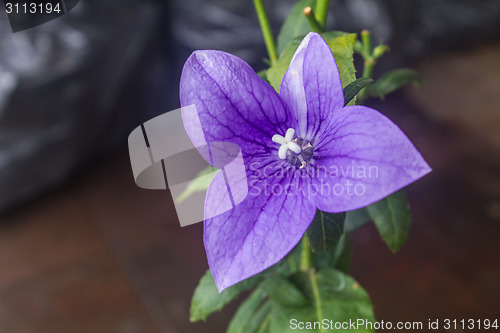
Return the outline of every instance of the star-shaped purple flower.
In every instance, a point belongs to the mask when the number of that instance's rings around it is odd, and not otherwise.
[[[220,215],[214,214],[226,198],[225,183],[217,175],[208,190],[205,203],[205,216],[215,216],[204,221],[204,241],[209,265],[219,291],[261,272],[279,261],[296,246],[312,222],[317,209],[332,213],[354,210],[371,204],[410,184],[430,172],[430,168],[403,132],[391,121],[376,110],[362,106],[344,106],[343,90],[335,60],[329,47],[319,34],[309,33],[298,48],[282,81],[279,95],[242,60],[225,52],[208,50],[194,52],[185,63],[180,83],[181,106],[196,105],[199,120],[183,115],[185,129],[193,142],[199,141],[200,124],[206,142],[230,142],[238,145],[242,151],[246,172],[246,179],[238,179],[248,183],[248,194],[240,204]]]

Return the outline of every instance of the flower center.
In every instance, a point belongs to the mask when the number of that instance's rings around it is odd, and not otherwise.
[[[296,166],[302,169],[308,164],[311,159],[313,152],[313,147],[310,142],[304,139],[297,137],[294,138],[295,130],[289,127],[284,137],[277,134],[272,137],[272,141],[277,143],[281,145],[278,152],[279,159],[284,159],[291,164]]]

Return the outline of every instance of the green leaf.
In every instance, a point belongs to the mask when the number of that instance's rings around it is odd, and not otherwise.
[[[371,220],[371,218],[366,208],[363,208],[352,211],[348,211],[346,215],[345,226],[344,224],[344,229],[345,233],[352,232],[358,228],[365,224]]]
[[[333,31],[322,34],[323,37],[331,49],[336,61],[339,71],[341,80],[344,88],[346,86],[355,80],[355,73],[356,73],[353,62],[353,48],[356,37],[356,34],[350,34],[338,31]],[[278,92],[284,75],[289,66],[293,56],[301,41],[293,40],[286,45],[278,60],[276,62],[267,72],[267,77],[272,87]]]
[[[262,70],[258,72],[257,71],[257,75],[262,78],[265,82],[269,83],[267,76],[267,69],[263,70]]]
[[[344,234],[339,241],[339,243],[335,252],[334,257],[333,267],[342,272],[348,274],[350,269],[352,253],[352,240],[350,234]]]
[[[408,238],[410,229],[411,219],[408,202],[404,191],[399,191],[367,207],[368,211],[376,226],[382,238],[393,252],[398,251]]]
[[[324,212],[319,210],[317,210],[316,214],[310,226],[307,231],[307,235],[311,246],[314,252],[325,252],[328,250],[334,249],[343,233],[344,229],[344,223],[346,215],[345,213],[336,214]]]
[[[195,179],[191,181],[183,192],[177,197],[176,202],[180,203],[184,201],[189,197],[195,193],[205,191],[207,190],[211,182],[217,173],[218,169],[214,168],[215,167],[209,165],[199,173]]]
[[[266,293],[262,289],[258,288],[239,306],[239,307],[229,324],[227,331],[227,333],[244,333],[249,332],[247,329],[254,320],[254,316],[261,305],[267,297]]]
[[[288,276],[300,270],[301,250],[300,242],[289,254],[278,263],[272,267],[269,271],[276,272],[276,273],[284,276]]]
[[[240,294],[245,291],[252,288],[262,280],[262,277],[258,275],[246,280],[226,289],[221,293],[219,293],[216,286],[211,273],[209,269],[205,274],[204,274],[195,290],[191,303],[190,314],[190,321],[195,322],[195,321],[204,320],[212,313],[220,310]]]
[[[315,264],[318,269],[333,268],[345,273],[348,274],[350,269],[352,250],[352,246],[351,235],[344,233],[340,238],[338,243],[336,247],[333,251],[329,251],[322,253],[315,253]]]
[[[368,92],[371,96],[375,96],[384,99],[386,95],[398,89],[402,86],[409,83],[413,83],[416,85],[420,84],[421,80],[421,76],[415,71],[410,69],[399,69],[387,72],[368,88]]]
[[[273,302],[271,317],[271,324],[270,331],[283,333],[288,332],[296,332],[293,326],[293,318],[298,322],[311,323],[336,322],[348,322],[351,320],[363,319],[372,322],[375,320],[372,305],[368,295],[364,289],[351,277],[333,269],[325,269],[318,272],[302,272],[298,273],[292,277],[292,283],[298,286],[302,291],[311,301],[311,305],[302,307],[287,307]],[[352,332],[361,333],[374,332],[374,330],[370,330],[363,326],[352,329],[348,327],[340,330],[332,329],[332,330],[314,326],[305,328],[307,332],[313,333],[320,332]]]
[[[270,333],[271,309],[272,305],[270,301],[267,301],[258,309],[250,322],[243,332],[248,333]]]
[[[345,104],[343,105],[346,105],[365,87],[373,81],[372,79],[363,77],[352,82],[343,89],[344,95]]]
[[[339,70],[342,86],[345,87],[356,80],[356,72],[353,61],[353,50],[357,35],[352,33],[347,33],[339,31],[330,31],[322,34],[322,36],[330,47],[335,58]],[[350,105],[355,101],[352,99]]]
[[[297,287],[293,285],[290,281],[283,277],[278,275],[274,275],[267,278],[260,286],[272,300],[280,304],[287,306],[294,307],[298,307],[303,306],[309,304],[309,302]]]
[[[267,77],[270,84],[275,90],[277,92],[279,92],[280,86],[284,75],[290,64],[292,58],[295,52],[299,45],[299,42],[291,42],[285,46],[285,48],[278,59],[273,66],[270,67],[267,72]]]
[[[312,8],[316,8],[316,0],[302,0],[294,5],[284,22],[281,28],[277,38],[277,50],[279,55],[284,50],[286,45],[291,41],[299,37],[304,37],[307,33],[311,31],[310,26],[304,14],[304,10],[307,6],[311,6]]]

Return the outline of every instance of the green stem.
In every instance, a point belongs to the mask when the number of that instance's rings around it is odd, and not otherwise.
[[[363,47],[363,52],[366,57],[371,55],[372,51],[371,40],[371,33],[370,31],[365,29],[366,30],[362,30],[361,34],[361,38]]]
[[[364,60],[363,77],[367,78],[371,78],[372,77],[373,69],[376,63],[376,60],[370,57]]]
[[[309,273],[314,300],[315,303],[316,315],[319,321],[323,320],[322,306],[321,301],[321,295],[319,291],[319,288],[316,275],[313,273]],[[320,332],[324,332],[324,330],[322,326],[320,328]]]
[[[317,20],[322,28],[322,32],[324,32],[326,28],[326,23],[328,12],[329,4],[330,0],[318,0],[316,6],[315,14]]]
[[[376,60],[373,56],[371,36],[371,32],[367,30],[363,30],[361,33],[362,45],[362,53],[364,60],[363,77],[370,78],[371,78],[373,70],[373,68],[376,62]]]
[[[324,31],[323,30],[320,24],[315,17],[315,16],[311,7],[309,6],[305,8],[304,9],[304,14],[306,18],[307,19],[311,29],[311,31],[319,33],[321,33]]]
[[[267,50],[271,63],[273,63],[278,59],[276,47],[271,28],[262,0],[253,0],[255,9],[256,10],[259,21],[264,39]]]
[[[373,70],[376,63],[376,59],[373,56],[371,36],[371,32],[367,30],[363,30],[361,33],[362,49],[361,53],[363,57],[364,61],[363,72],[363,77],[368,78],[372,77]],[[360,104],[365,100],[367,92],[367,88],[363,88],[358,94],[358,104]]]
[[[303,271],[308,271],[312,268],[314,267],[314,260],[312,251],[309,242],[307,235],[304,235],[302,240],[300,269]]]

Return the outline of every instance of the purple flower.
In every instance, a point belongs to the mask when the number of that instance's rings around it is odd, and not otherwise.
[[[246,179],[239,179],[248,183],[248,195],[240,204],[220,215],[214,214],[228,195],[221,177],[216,177],[208,189],[205,205],[205,216],[215,216],[204,221],[204,241],[209,265],[219,291],[261,272],[279,261],[296,246],[314,218],[317,209],[327,212],[344,212],[367,206],[410,184],[430,172],[430,168],[403,132],[391,121],[376,110],[362,106],[344,106],[343,90],[335,60],[329,47],[319,34],[309,33],[298,48],[282,81],[279,95],[241,59],[221,51],[207,50],[194,52],[185,63],[180,83],[181,106],[196,105],[199,122],[183,114],[185,129],[193,142],[200,140],[199,129],[200,124],[206,142],[232,142],[241,148],[246,170]]]

